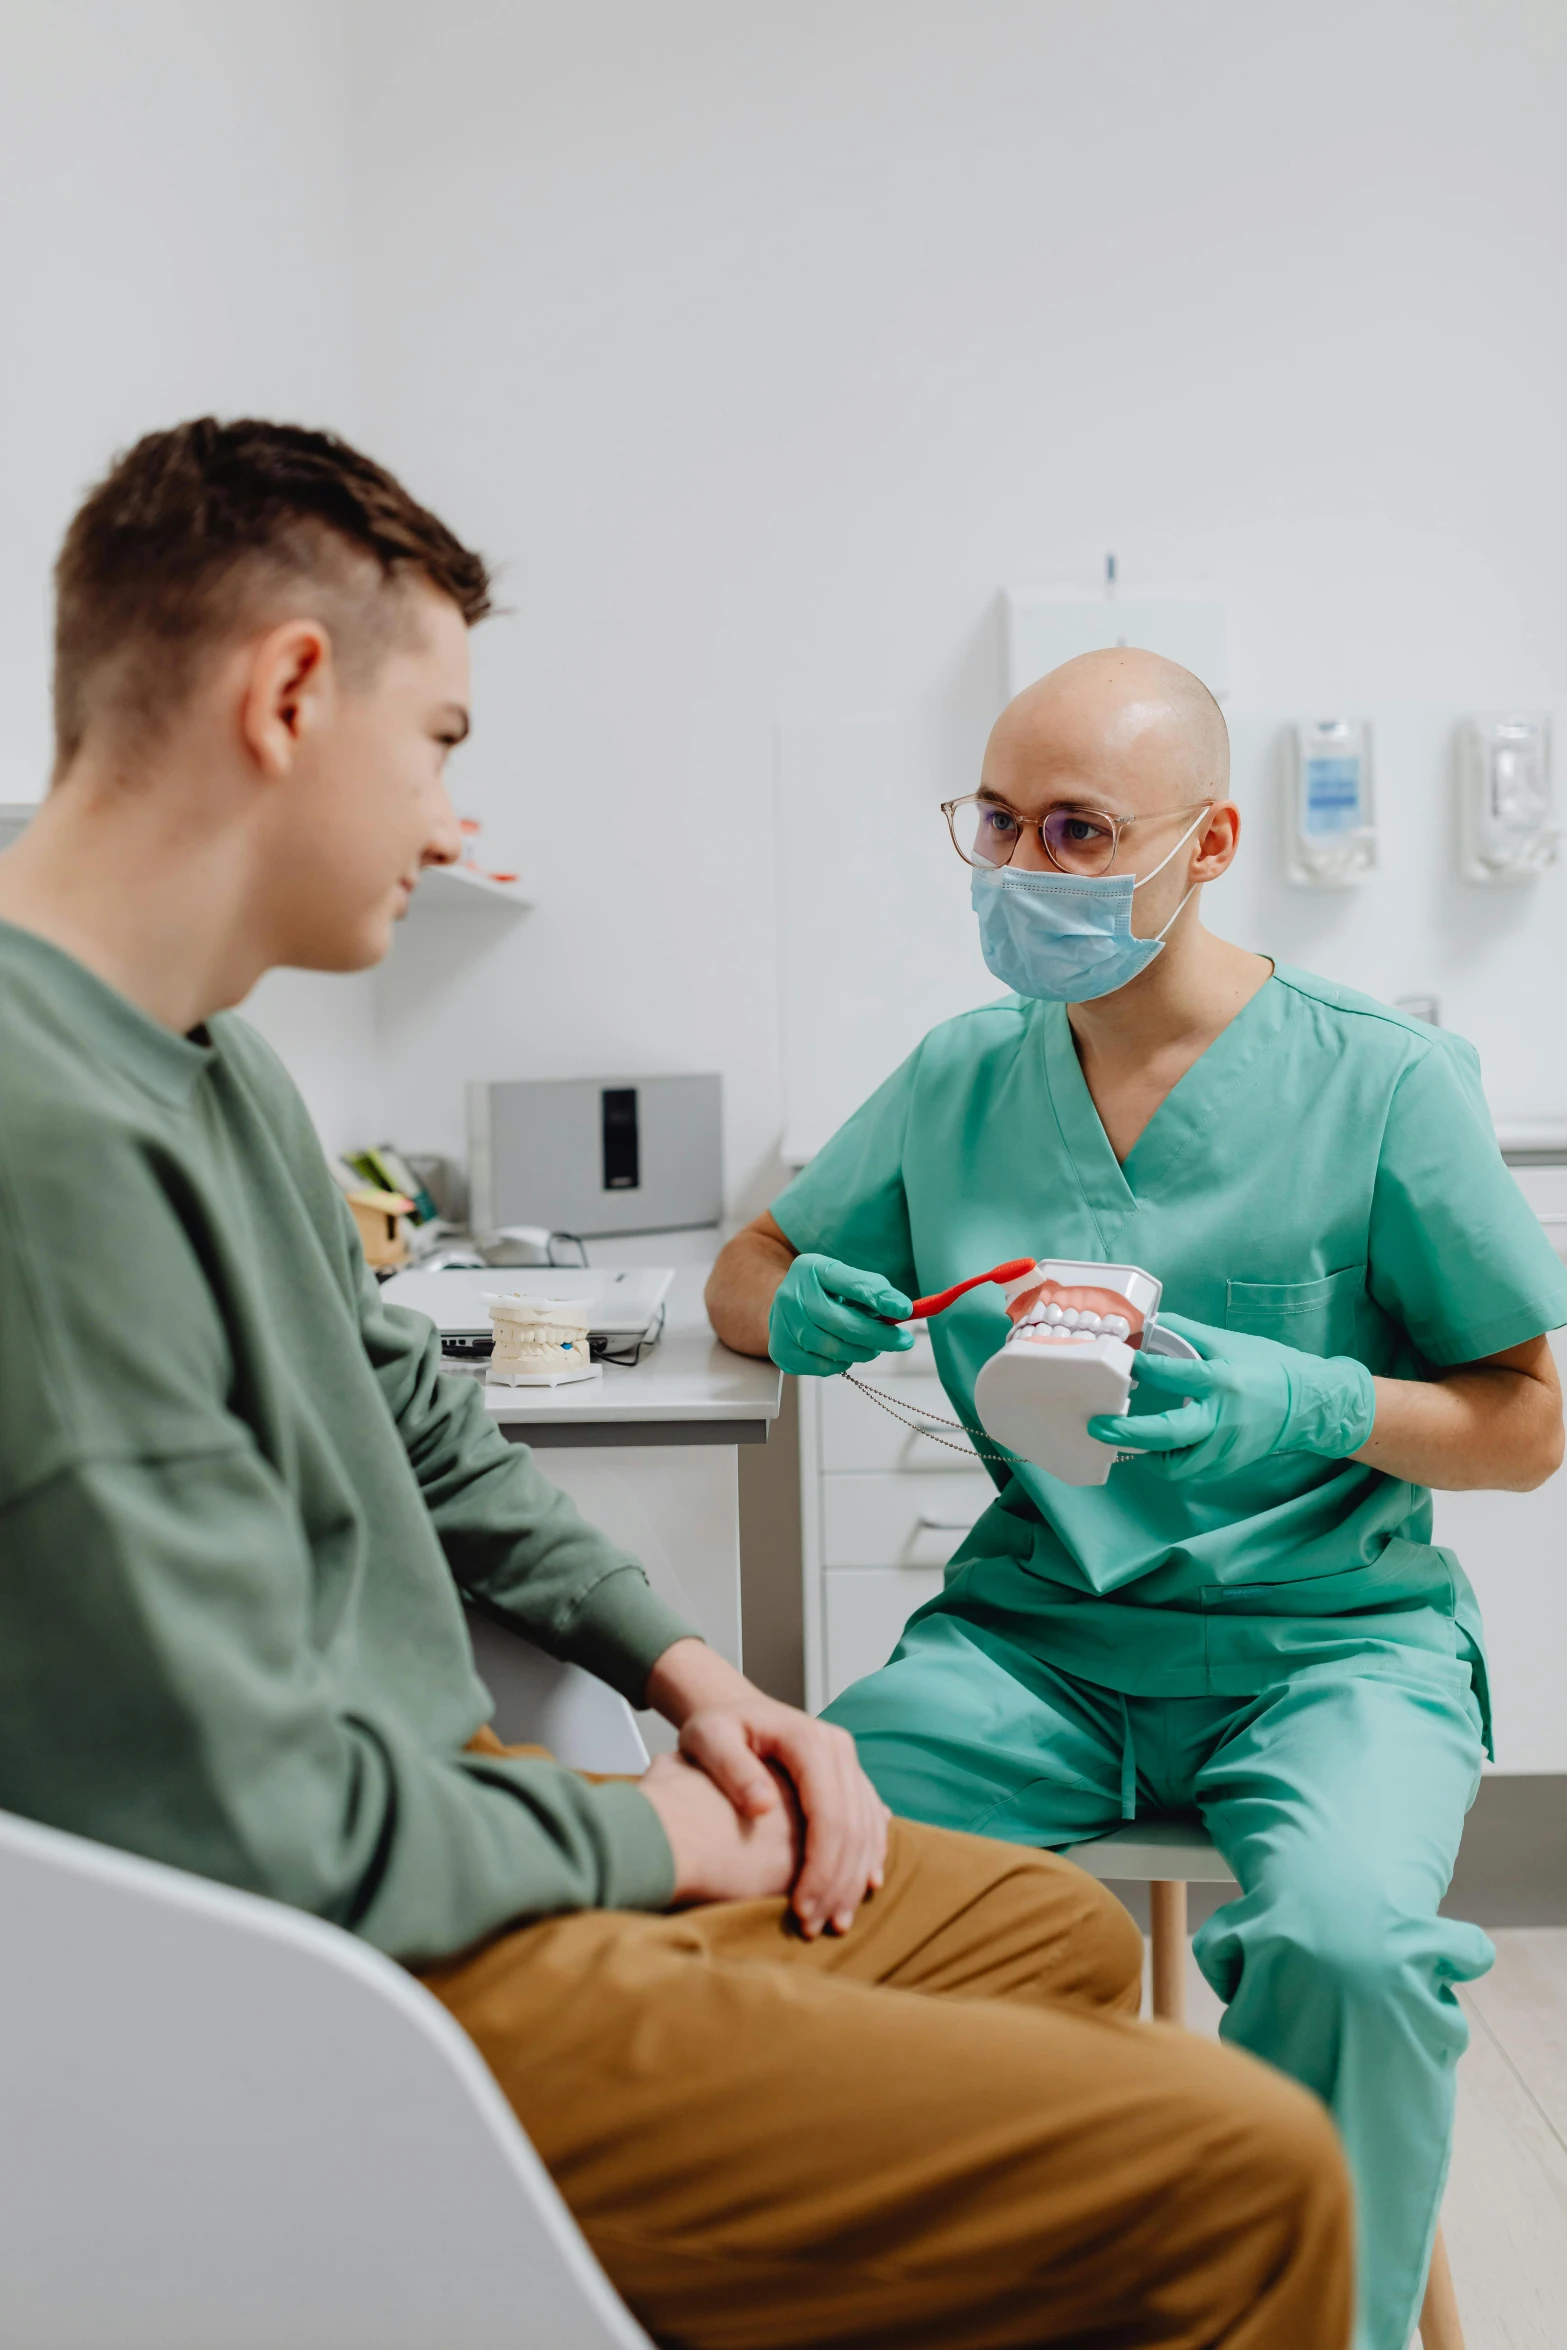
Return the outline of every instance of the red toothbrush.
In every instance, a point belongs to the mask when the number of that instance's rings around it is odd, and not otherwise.
[[[962,1281],[939,1293],[916,1299],[912,1305],[908,1319],[924,1319],[941,1313],[959,1297],[971,1289],[987,1283],[1004,1284],[1023,1277],[1035,1270],[1035,1260],[1031,1258],[1017,1258],[1003,1263],[986,1272]]]

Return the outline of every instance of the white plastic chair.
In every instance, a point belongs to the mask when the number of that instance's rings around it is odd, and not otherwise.
[[[603,1682],[579,1668],[562,1665],[489,1619],[470,1611],[468,1625],[478,1671],[494,1699],[493,1730],[508,1743],[538,1743],[575,1769],[638,1775],[648,1767],[649,1756],[635,1717],[626,1702]]]
[[[1103,1881],[1144,1882],[1149,1885],[1151,1990],[1154,2016],[1180,2025],[1186,2022],[1187,1887],[1190,1882],[1234,1882],[1233,1875],[1198,1820],[1188,1817],[1144,1819],[1071,1849],[1070,1858]],[[1464,2335],[1443,2233],[1438,2226],[1419,2326],[1422,2350],[1465,2350]]]
[[[648,2338],[619,2301],[475,2048],[443,2007],[402,1969],[350,1935],[279,1905],[0,1812],[0,2350],[447,2350],[464,2341],[496,2350],[651,2350]],[[483,1627],[484,1673],[506,1680],[502,1735],[533,1737],[579,1768],[639,1770],[647,1757],[629,1708],[603,1684]]]

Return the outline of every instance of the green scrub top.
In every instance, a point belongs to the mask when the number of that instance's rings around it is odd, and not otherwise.
[[[1017,1254],[1139,1264],[1163,1282],[1162,1308],[1326,1356],[1354,1355],[1375,1374],[1416,1378],[1499,1352],[1567,1323],[1567,1275],[1500,1157],[1470,1044],[1311,975],[1281,967],[1175,1086],[1122,1165],[1112,1151],[1081,1070],[1064,1006],[1014,996],[938,1026],[783,1192],[771,1211],[793,1245],[878,1271],[912,1295],[932,1292]],[[1152,1696],[1245,1695],[1269,1686],[1285,1666],[1347,1658],[1388,1642],[1470,1657],[1486,1704],[1479,1607],[1455,1556],[1433,1543],[1430,1492],[1360,1464],[1293,1453],[1203,1483],[1170,1483],[1145,1460],[1115,1465],[1105,1487],[1070,1488],[1034,1466],[987,1463],[1001,1494],[955,1555],[938,1608],[990,1612],[1057,1666],[1117,1691]],[[972,1403],[976,1373],[1009,1332],[999,1290],[975,1290],[930,1325],[938,1370],[959,1417],[986,1447]]]

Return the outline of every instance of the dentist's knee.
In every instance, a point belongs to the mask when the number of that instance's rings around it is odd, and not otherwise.
[[[1489,1947],[1477,1930],[1436,1916],[1411,1915],[1374,1890],[1351,1883],[1319,1882],[1313,1887],[1299,1886],[1238,1931],[1243,1973],[1281,2015],[1331,2009],[1341,2015],[1405,2013],[1424,2017],[1424,2029],[1464,2038],[1462,2018],[1446,1989],[1453,1979],[1484,1970]]]

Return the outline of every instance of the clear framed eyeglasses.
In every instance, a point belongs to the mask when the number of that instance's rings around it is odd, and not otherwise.
[[[1051,808],[1042,819],[1026,819],[994,795],[981,792],[941,804],[955,849],[966,864],[983,868],[1006,866],[1012,861],[1019,842],[1031,831],[1037,834],[1046,859],[1057,871],[1088,878],[1108,872],[1115,859],[1122,835],[1140,825],[1167,822],[1177,816],[1194,814],[1211,801],[1143,817],[1125,818],[1067,803]]]

